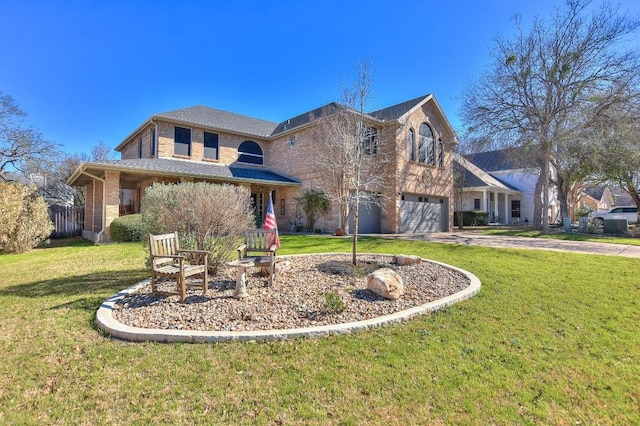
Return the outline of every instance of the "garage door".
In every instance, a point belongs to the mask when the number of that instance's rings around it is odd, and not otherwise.
[[[358,233],[360,234],[381,233],[381,206],[371,203],[359,203],[359,214]],[[353,229],[353,215],[351,214],[349,221],[350,229]]]
[[[447,230],[446,222],[444,218],[446,215],[446,204],[443,199],[422,197],[405,195],[403,200],[400,203],[401,219],[401,232],[406,233],[421,233],[438,232]]]

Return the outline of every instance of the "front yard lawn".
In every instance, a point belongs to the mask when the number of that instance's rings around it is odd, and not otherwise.
[[[20,255],[0,255],[0,424],[140,424],[159,423],[246,424],[640,424],[640,259],[539,251],[511,250],[363,237],[360,241],[361,252],[416,254],[467,269],[479,277],[483,285],[480,295],[439,312],[396,325],[348,335],[268,343],[181,344],[131,343],[100,336],[94,325],[95,312],[102,300],[148,276],[144,268],[145,253],[140,242],[97,246],[81,243],[61,244]],[[281,254],[337,251],[350,252],[350,240],[317,236],[283,235]]]

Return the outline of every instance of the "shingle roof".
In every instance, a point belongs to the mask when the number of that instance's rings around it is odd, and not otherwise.
[[[596,186],[591,186],[585,187],[583,191],[590,196],[596,200],[601,200],[604,193],[604,191],[606,187],[604,186],[598,185]]]
[[[386,121],[391,120],[397,120],[417,105],[430,95],[425,95],[420,97],[410,100],[388,107],[372,112],[369,114],[377,119]]]
[[[299,180],[282,175],[267,169],[248,168],[184,160],[160,158],[144,158],[142,159],[130,159],[83,163],[89,168],[112,168],[126,172],[139,173],[149,173],[167,175],[198,177],[207,179],[234,180],[245,180],[260,181],[265,183],[284,184],[298,184]]]
[[[506,170],[535,168],[535,157],[531,155],[527,155],[527,150],[522,148],[507,148],[503,149],[467,155],[463,157],[480,168],[488,172],[492,172]]]
[[[283,132],[309,123],[316,120],[333,114],[346,107],[335,102],[330,103],[279,123],[271,135],[276,135]]]
[[[278,123],[246,116],[200,105],[189,107],[157,114],[153,115],[156,117],[179,121],[203,126],[210,127],[262,137],[267,137],[271,135],[278,125]]]

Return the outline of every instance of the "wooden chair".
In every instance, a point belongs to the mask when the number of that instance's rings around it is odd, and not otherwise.
[[[254,262],[255,266],[265,267],[269,267],[269,285],[272,285],[276,275],[275,264],[277,246],[274,244],[276,240],[276,231],[272,229],[254,228],[256,229],[246,229],[244,237],[244,244],[238,247],[238,260],[250,260]]]
[[[149,235],[149,243],[151,259],[152,287],[152,293],[177,294],[180,296],[180,301],[184,301],[186,294],[186,277],[198,274],[203,274],[203,278],[201,287],[204,295],[207,289],[208,271],[208,252],[204,250],[180,250],[179,244],[178,233],[173,231],[173,233],[158,235]],[[177,292],[158,292],[156,286],[156,279],[162,276],[176,278],[177,284]],[[194,254],[199,255],[204,260],[199,264],[189,264],[184,254]]]

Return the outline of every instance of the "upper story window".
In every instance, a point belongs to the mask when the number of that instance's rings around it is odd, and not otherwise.
[[[204,158],[218,160],[219,158],[219,142],[218,144],[219,134],[204,132]]]
[[[439,139],[438,142],[438,166],[440,167],[444,167],[444,147],[443,143],[441,139]]]
[[[261,148],[257,143],[253,141],[248,140],[241,143],[238,149],[238,162],[245,163],[261,165],[265,164],[264,163],[264,157],[263,152]]]
[[[179,127],[175,126],[174,149],[174,154],[176,155],[191,156],[191,129]]]
[[[418,147],[419,155],[419,162],[432,165],[435,165],[435,144],[434,135],[432,130],[430,126],[425,123],[421,123],[419,130],[419,143]]]
[[[143,156],[143,148],[142,150],[143,145],[142,141],[142,137],[140,137],[138,141],[138,158],[142,158]]]
[[[377,130],[373,127],[368,127],[365,132],[363,143],[363,147],[365,155],[376,156],[377,154]]]
[[[415,132],[413,128],[410,128],[408,137],[407,142],[407,146],[408,160],[410,161],[414,161],[416,160],[415,155]]]
[[[150,131],[150,154],[151,158],[155,158],[156,154],[156,131],[155,127],[152,127]]]

